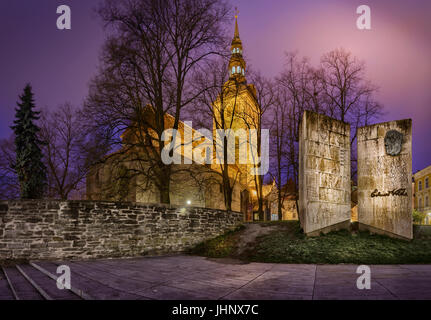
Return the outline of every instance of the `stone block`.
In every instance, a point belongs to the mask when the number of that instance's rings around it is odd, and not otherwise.
[[[413,239],[412,209],[412,121],[408,119],[377,124],[358,129],[358,219],[360,229],[369,230],[376,233],[380,233],[399,238]]]
[[[8,211],[9,207],[7,203],[0,203],[0,214],[4,214]]]
[[[348,227],[351,217],[351,210],[350,161],[350,125],[329,117],[309,111],[305,111],[300,125],[299,156],[299,210],[301,225],[306,235],[317,235],[321,232],[330,232],[332,225],[336,229]]]

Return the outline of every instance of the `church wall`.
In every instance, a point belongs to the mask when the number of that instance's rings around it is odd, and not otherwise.
[[[190,200],[190,206],[214,209],[225,210],[224,198],[221,186],[221,176],[213,172],[209,172],[207,167],[199,165],[176,165],[175,169],[177,172],[173,174],[170,186],[170,199],[171,205],[178,206],[186,206]],[[116,190],[111,188],[114,169],[112,162],[95,167],[87,178],[87,200],[116,201],[122,200],[114,197],[116,196],[112,193]],[[158,203],[160,199],[159,191],[155,185],[142,176],[138,176],[135,181],[131,181],[129,188],[129,193],[125,200],[143,203]],[[238,182],[234,186],[232,206],[232,210],[236,211],[240,211],[241,207],[240,200],[240,193],[242,189]],[[193,172],[192,176],[189,171]]]
[[[214,182],[210,184],[206,187],[205,198],[206,199],[205,203],[205,207],[215,209],[225,210],[224,196],[222,190],[220,186],[221,180],[219,184]],[[233,211],[241,211],[241,187],[237,182],[234,187],[231,206]]]
[[[295,200],[286,199],[283,203],[283,207],[282,212],[283,216],[283,220],[298,220],[298,217],[296,205],[296,201]]]
[[[282,220],[298,220],[298,215],[296,206],[296,202],[293,197],[289,196],[287,196],[283,199],[282,206]],[[278,198],[277,191],[276,187],[275,187],[268,196],[268,206],[269,204],[271,214],[278,214]]]
[[[160,197],[158,189],[151,183],[147,183],[143,177],[138,177],[137,180],[136,196],[136,200],[137,202],[146,203],[156,203],[160,201]]]
[[[123,161],[118,157],[113,157],[104,163],[96,165],[92,168],[86,179],[86,191],[88,200],[98,200],[121,201],[136,201],[136,178],[131,176],[129,170],[134,165],[130,162]]]

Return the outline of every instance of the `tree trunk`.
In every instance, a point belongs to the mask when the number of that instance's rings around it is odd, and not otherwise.
[[[262,197],[259,197],[258,202],[258,209],[260,220],[264,221],[266,219],[264,210],[263,209],[263,201]]]
[[[282,209],[282,201],[281,188],[278,187],[277,189],[278,193],[278,216],[280,221],[283,220]]]
[[[164,204],[170,204],[170,186],[171,172],[169,167],[166,167],[160,174],[161,181],[160,182],[159,186],[160,198],[160,202]]]
[[[160,202],[163,204],[170,204],[170,196],[169,185],[164,186],[166,187],[161,188],[160,193]]]
[[[295,200],[297,213],[298,217],[298,220],[302,228],[301,222],[301,218],[300,214],[299,209],[298,199]]]
[[[230,184],[227,168],[225,168],[225,169],[223,172],[223,185],[224,197],[225,207],[227,211],[232,211],[232,189],[233,189]]]
[[[258,209],[259,215],[261,218],[261,220],[265,220],[266,218],[265,213],[263,207],[263,190],[262,181],[262,177],[260,174],[257,178],[258,184],[257,188],[258,190]]]

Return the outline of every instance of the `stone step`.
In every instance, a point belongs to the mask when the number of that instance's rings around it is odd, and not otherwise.
[[[0,268],[0,300],[14,300],[16,299],[13,290],[9,284],[9,282],[3,270],[3,268]]]
[[[55,264],[50,262],[30,262],[30,265],[34,268],[38,270],[46,276],[56,282],[58,278],[57,274],[56,276],[57,267],[59,267]],[[70,293],[71,292],[77,297],[84,300],[94,300],[94,298],[85,292],[80,288],[78,288],[73,284],[75,283],[71,283]]]
[[[31,282],[28,277],[27,277],[20,271],[18,267],[3,267],[3,272],[8,282],[10,290],[11,290],[16,300],[44,300],[47,298],[41,293],[39,289],[34,286]]]
[[[67,289],[58,289],[56,279],[55,280],[31,265],[20,265],[16,267],[18,267],[21,271],[21,272],[25,273],[32,283],[47,300],[81,300],[81,297],[73,292]]]
[[[73,262],[68,262],[66,263],[71,269],[71,282],[72,288],[77,288],[84,295],[85,299],[92,299],[103,300],[107,299],[112,300],[121,300],[126,299],[130,300],[145,299],[144,297],[121,290],[109,286],[109,279],[104,275],[100,277],[92,277],[93,272],[99,272],[90,268],[85,268]],[[59,262],[50,262],[45,261],[41,262],[32,262],[50,273],[55,274],[58,266],[64,264]]]

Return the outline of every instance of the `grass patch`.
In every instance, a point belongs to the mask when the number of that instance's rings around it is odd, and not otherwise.
[[[260,238],[255,248],[248,253],[248,260],[252,261],[282,263],[301,263],[334,264],[344,263],[361,264],[386,264],[431,263],[431,239],[415,239],[409,242],[397,239],[393,239],[386,236],[371,234],[368,232],[359,232],[353,234],[346,230],[334,232],[314,238],[308,238],[304,236],[294,239],[290,237],[282,231],[277,231]]]
[[[240,235],[240,233],[246,228],[242,225],[233,230],[226,233],[215,238],[200,243],[190,250],[189,253],[193,255],[198,255],[213,258],[224,258],[233,256],[236,248],[236,244]]]
[[[338,264],[342,263],[361,264],[410,264],[431,263],[431,236],[419,236],[411,241],[395,239],[383,235],[371,234],[367,232],[351,232],[344,230],[330,233],[312,238],[307,237],[302,233],[298,222],[289,221],[287,222],[265,222],[262,226],[278,226],[274,230],[264,236],[258,237],[245,253],[240,256],[235,256],[239,236],[244,230],[231,231],[223,235],[200,244],[192,250],[194,254],[215,258],[222,258],[231,257],[253,262],[284,263]]]

